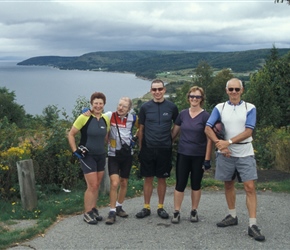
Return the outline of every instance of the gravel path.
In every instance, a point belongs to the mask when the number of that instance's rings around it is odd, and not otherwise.
[[[290,218],[289,214],[290,202],[290,195],[282,193],[273,193],[270,191],[262,192],[258,192],[258,224],[266,238],[266,242],[257,242],[247,235],[248,217],[245,202],[245,195],[243,191],[237,191],[237,213],[239,221],[239,225],[226,228],[218,228],[215,223],[222,219],[227,213],[226,204],[223,191],[203,191],[198,212],[200,220],[197,224],[189,222],[190,204],[190,190],[186,190],[185,197],[182,207],[180,224],[171,224],[170,219],[165,220],[158,217],[156,212],[157,204],[157,195],[155,189],[151,202],[152,215],[143,219],[138,219],[134,216],[143,206],[143,197],[139,197],[126,200],[123,206],[124,210],[129,214],[129,218],[117,218],[116,224],[110,226],[106,225],[104,221],[98,223],[98,225],[89,225],[83,222],[82,215],[73,216],[63,219],[51,227],[43,237],[39,236],[16,247],[9,248],[10,250],[47,249],[136,249],[245,249],[290,249]],[[169,187],[167,191],[165,203],[165,209],[172,214],[173,208],[173,187]],[[106,218],[109,209],[104,207],[99,213]]]

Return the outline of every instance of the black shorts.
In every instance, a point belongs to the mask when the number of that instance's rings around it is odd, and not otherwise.
[[[115,174],[119,175],[121,178],[125,178],[128,179],[129,177],[132,166],[132,160],[133,158],[131,154],[130,156],[122,157],[109,156],[108,159],[108,168],[109,176]]]
[[[80,162],[80,164],[84,174],[87,174],[93,172],[99,172],[104,171],[106,163],[106,154],[101,154],[103,155],[87,155],[83,158],[79,160]]]
[[[176,185],[175,189],[180,192],[184,192],[188,182],[188,178],[190,177],[191,185],[191,189],[194,190],[200,190],[201,186],[201,182],[203,177],[204,172],[203,167],[205,156],[189,156],[177,153],[176,172]]]
[[[140,173],[142,177],[151,177],[155,176],[158,178],[165,178],[170,177],[170,173],[172,168],[172,148],[147,148],[146,146],[142,146],[139,156],[139,159],[141,167]]]

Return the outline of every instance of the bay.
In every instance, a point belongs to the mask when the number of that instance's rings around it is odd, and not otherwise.
[[[105,111],[114,111],[121,96],[127,96],[131,98],[140,98],[150,90],[151,81],[145,80],[138,78],[133,74],[89,71],[69,70],[59,70],[55,68],[43,66],[16,66],[17,62],[0,62],[0,87],[5,87],[10,91],[14,91],[16,96],[16,102],[24,107],[27,114],[36,115],[41,115],[44,108],[50,105],[56,105],[58,109],[63,110],[72,118],[72,111],[76,103],[77,98],[81,97],[85,97],[89,100],[92,92],[102,92],[106,95],[107,101],[105,107]]]

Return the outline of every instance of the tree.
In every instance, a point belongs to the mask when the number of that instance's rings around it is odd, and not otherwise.
[[[264,126],[268,127],[272,125],[277,128],[290,125],[290,53],[281,58],[276,57],[276,52],[274,47],[269,58],[263,68],[251,76],[246,95],[246,99],[256,105],[257,109],[257,125],[262,127]]]
[[[15,102],[15,96],[16,98],[14,91],[10,92],[7,88],[3,87],[4,88],[0,88],[0,120],[4,118],[6,116],[10,123],[14,123],[19,127],[24,127],[25,123],[25,111],[23,107]]]
[[[206,93],[206,107],[209,111],[212,110],[215,105],[228,99],[228,97],[225,91],[226,83],[229,80],[234,77],[230,70],[228,69],[224,69],[218,73],[213,79],[212,83],[209,85],[205,91]]]
[[[203,89],[207,89],[208,86],[211,85],[211,84],[213,80],[213,70],[211,66],[205,61],[200,61],[196,69],[195,70],[195,75],[193,80],[194,84],[203,88]]]
[[[191,86],[190,82],[184,82],[181,87],[181,88],[176,91],[176,96],[175,96],[173,101],[177,106],[179,111],[180,111],[189,107],[189,101],[188,103],[187,93],[189,90]]]
[[[59,119],[59,114],[60,110],[58,110],[57,106],[53,105],[48,105],[48,106],[44,108],[42,112],[43,116],[44,124],[47,128],[51,128]]]
[[[90,102],[87,98],[83,96],[79,96],[77,100],[76,99],[76,103],[72,112],[74,120],[81,114],[83,109],[86,108],[90,108]]]

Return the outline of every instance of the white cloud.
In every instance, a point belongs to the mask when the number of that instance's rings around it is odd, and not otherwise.
[[[17,1],[4,2],[0,0],[0,56],[19,56],[27,58],[32,56],[45,55],[73,56],[95,51],[118,50],[154,49],[220,51],[242,50],[264,48],[271,48],[274,43],[278,47],[290,47],[290,31],[288,27],[290,22],[289,12],[290,8],[286,3],[274,4],[273,0],[265,1],[119,1]]]

